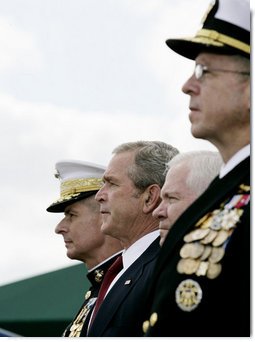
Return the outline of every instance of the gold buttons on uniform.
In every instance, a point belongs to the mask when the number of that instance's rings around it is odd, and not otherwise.
[[[142,328],[144,333],[148,333],[147,332],[149,328],[149,327],[153,327],[156,323],[158,319],[158,314],[155,312],[151,314],[150,319],[143,322],[143,324]]]
[[[88,300],[89,299],[91,295],[91,291],[90,290],[86,292],[85,296],[85,300]]]
[[[150,326],[153,327],[157,321],[158,319],[158,314],[155,312],[151,314],[150,318],[149,322],[150,320]]]
[[[144,333],[147,333],[148,329],[150,325],[149,321],[147,320],[143,322],[143,324],[142,328]]]
[[[94,271],[95,281],[98,283],[102,282],[104,274],[104,271],[99,269],[100,270],[96,270]]]

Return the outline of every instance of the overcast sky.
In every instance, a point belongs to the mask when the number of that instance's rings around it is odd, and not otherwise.
[[[193,71],[194,63],[172,52],[165,44],[166,38],[194,34],[199,27],[201,19],[208,6],[209,0],[0,0],[0,109],[1,187],[0,208],[1,244],[0,285],[75,264],[67,259],[62,238],[54,233],[55,224],[62,218],[62,214],[51,214],[44,209],[59,196],[59,182],[54,177],[54,164],[61,159],[79,159],[106,165],[110,158],[112,149],[120,143],[137,140],[161,140],[171,144],[183,151],[203,149],[216,150],[211,144],[192,137],[188,117],[188,96],[181,93],[181,86]]]

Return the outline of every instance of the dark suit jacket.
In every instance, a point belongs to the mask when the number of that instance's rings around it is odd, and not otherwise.
[[[89,330],[88,337],[111,337],[115,336],[126,337],[142,336],[143,334],[141,327],[147,313],[147,297],[149,284],[155,264],[156,258],[159,251],[159,238],[157,238],[145,251],[127,270],[117,281],[109,292],[102,304]]]
[[[250,218],[249,203],[242,206],[243,212],[225,248],[225,255],[220,262],[222,269],[220,275],[213,279],[204,276],[193,274],[180,274],[177,270],[177,265],[180,259],[180,251],[184,244],[183,237],[190,231],[194,230],[195,225],[205,214],[210,213],[215,209],[219,209],[221,204],[230,199],[237,194],[245,194],[249,200],[250,168],[250,158],[247,158],[222,179],[216,178],[205,192],[192,204],[176,222],[170,231],[158,257],[149,295],[150,301],[150,308],[147,318],[148,327],[146,336],[188,336],[192,337],[201,336],[207,337],[216,336],[250,336]],[[191,311],[186,311],[180,308],[176,296],[180,294],[179,285],[183,280],[187,285],[187,279],[194,281],[197,288],[201,288],[202,298],[199,304]]]

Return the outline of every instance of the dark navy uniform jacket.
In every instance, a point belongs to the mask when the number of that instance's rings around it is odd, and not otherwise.
[[[76,337],[77,331],[79,324],[81,331],[78,333],[81,338],[87,335],[87,330],[90,318],[102,283],[104,276],[108,269],[116,259],[119,253],[100,265],[92,271],[87,274],[87,277],[91,284],[91,286],[85,295],[85,300],[77,314],[72,322],[68,326],[63,334],[63,337]]]
[[[249,204],[250,182],[250,158],[247,158],[221,179],[217,177],[203,194],[194,202],[174,224],[167,237],[159,255],[152,281],[149,295],[150,307],[144,327],[147,336],[151,337],[162,336],[191,337],[202,336],[207,337],[250,336],[250,208]],[[211,278],[205,274],[205,269],[198,275],[192,271],[192,267],[196,264],[196,260],[190,261],[179,264],[182,258],[180,253],[185,243],[184,237],[201,226],[203,220],[210,225],[210,216],[214,218],[214,223],[219,223],[228,228],[229,237],[223,245],[224,253],[214,267]],[[193,241],[197,254],[200,241]],[[208,248],[213,247],[212,242]]]

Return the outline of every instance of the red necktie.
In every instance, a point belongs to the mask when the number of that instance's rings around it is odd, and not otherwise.
[[[100,289],[96,303],[94,311],[92,316],[91,323],[91,325],[96,315],[98,310],[104,299],[106,293],[111,283],[116,276],[121,270],[123,268],[122,257],[121,255],[120,255],[111,266],[107,271],[104,278],[102,283]]]

